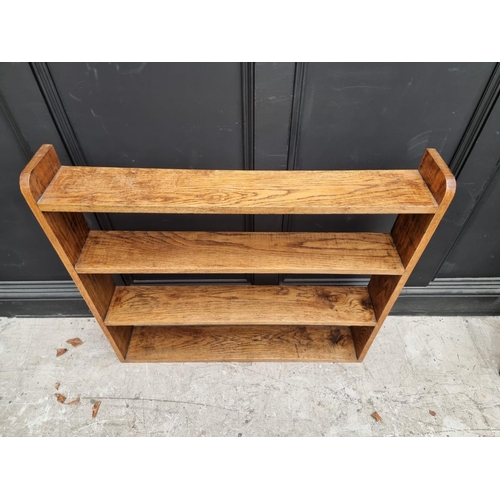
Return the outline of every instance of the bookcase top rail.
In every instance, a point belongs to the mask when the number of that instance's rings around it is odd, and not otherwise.
[[[194,170],[104,167],[83,167],[61,166],[49,185],[38,200],[38,207],[45,212],[175,213],[217,214],[362,214],[436,213],[438,205],[418,170],[301,171]]]

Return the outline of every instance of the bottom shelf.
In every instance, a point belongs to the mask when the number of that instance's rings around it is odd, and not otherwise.
[[[357,362],[350,326],[268,326],[135,326],[133,332],[126,359],[127,362],[237,362],[270,361]]]

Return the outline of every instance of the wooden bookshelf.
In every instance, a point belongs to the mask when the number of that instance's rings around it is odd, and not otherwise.
[[[140,362],[233,361],[362,361],[455,194],[455,178],[436,150],[427,149],[418,170],[333,171],[235,171],[61,166],[53,146],[44,144],[22,172],[20,182],[23,195],[121,361]],[[399,214],[390,233],[315,233],[111,231],[90,231],[82,212],[233,214]],[[229,273],[372,274],[368,287],[294,286],[116,286],[111,275],[131,273]]]

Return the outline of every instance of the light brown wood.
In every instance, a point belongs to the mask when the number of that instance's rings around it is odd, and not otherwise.
[[[115,286],[111,276],[105,275],[90,275],[79,276],[75,270],[74,265],[89,234],[89,228],[82,214],[78,213],[42,213],[37,205],[37,201],[58,171],[60,163],[54,148],[50,145],[43,145],[21,173],[20,180],[21,191],[37,220],[52,244],[90,309],[96,318],[120,360],[124,360],[132,332],[132,327],[107,327],[103,320],[114,292]]]
[[[453,198],[456,184],[453,175],[435,150],[427,149],[418,171],[268,172],[106,168],[96,167],[62,167],[52,146],[44,144],[21,174],[20,184],[23,195],[121,360],[138,362],[159,361],[355,361],[362,361]],[[125,212],[270,214],[317,213],[399,213],[390,235],[370,233],[220,233],[192,232],[90,232],[82,213],[86,211]],[[326,273],[373,274],[368,287],[254,286],[146,286],[116,287],[110,273],[182,273]]]
[[[247,326],[231,326],[135,327],[127,356],[126,362],[231,362],[279,361],[356,362],[356,356],[349,327],[307,326]]]
[[[419,170],[429,187],[439,206],[434,215],[420,214],[403,214],[398,216],[391,232],[392,236],[405,267],[405,271],[402,276],[372,276],[368,288],[378,322],[373,328],[361,327],[352,327],[352,333],[358,358],[361,362],[366,355],[377,334],[421,256],[449,206],[454,196],[456,188],[455,178],[439,154],[435,149],[427,149],[422,160]]]
[[[91,231],[75,268],[80,273],[287,273],[376,274],[401,275],[404,270],[401,260],[390,235],[382,233],[299,233],[189,232],[121,231]]]
[[[245,171],[223,170],[186,170],[133,168],[67,167],[62,166],[38,202],[41,211],[121,212],[140,213],[220,213],[243,214],[319,214],[354,213],[434,213],[438,206],[418,170],[330,171]]]
[[[246,286],[139,286],[117,287],[104,322],[108,325],[269,325],[275,324],[290,325],[375,325],[376,321],[366,287],[259,286]]]

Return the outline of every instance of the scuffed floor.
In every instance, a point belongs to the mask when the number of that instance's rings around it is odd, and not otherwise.
[[[0,436],[429,436],[500,436],[500,317],[439,318],[433,317],[389,317],[363,365],[286,363],[168,364],[120,364],[93,319],[40,319],[0,318]],[[73,406],[57,402],[55,393],[64,394],[67,403],[79,397],[81,402]],[[72,337],[80,337],[85,343],[75,348],[65,342]],[[96,417],[92,419],[92,407],[98,401],[102,402]],[[369,415],[376,411],[383,420],[378,423]],[[69,349],[63,356],[56,357],[57,348]]]

